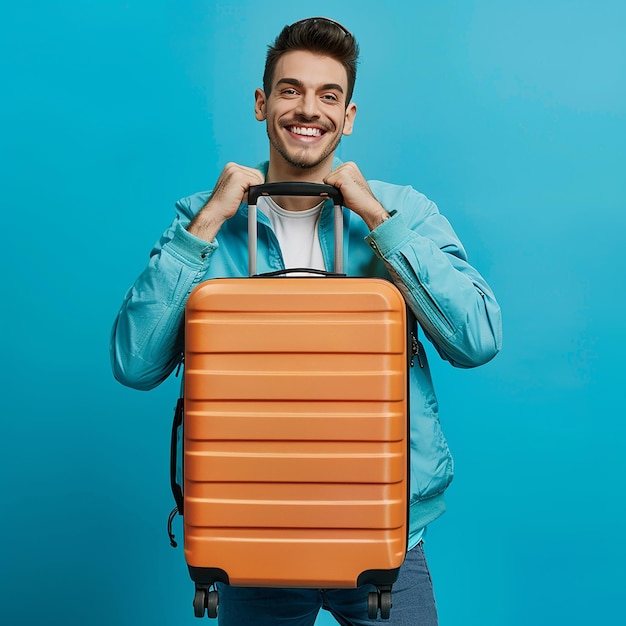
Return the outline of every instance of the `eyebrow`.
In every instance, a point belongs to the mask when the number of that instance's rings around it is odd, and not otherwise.
[[[301,88],[303,87],[303,83],[300,80],[292,78],[281,78],[276,84],[276,88],[282,84],[290,85]],[[333,83],[328,83],[321,86],[319,90],[324,91],[331,90],[335,90],[343,94],[344,91],[341,85]]]

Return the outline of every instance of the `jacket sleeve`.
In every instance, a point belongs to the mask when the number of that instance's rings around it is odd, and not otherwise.
[[[112,367],[115,378],[123,384],[141,390],[152,389],[166,379],[182,358],[183,348],[183,334],[182,326],[186,301],[193,288],[202,280],[213,252],[217,247],[217,242],[209,243],[190,234],[185,227],[207,199],[208,193],[180,200],[176,205],[177,216],[152,249],[148,265],[127,292],[112,329],[110,348]]]
[[[439,212],[435,204],[409,186],[392,194],[388,186],[383,184],[374,193],[386,209],[397,212],[367,236],[366,240],[377,256],[382,259],[396,284],[402,292],[426,334],[441,356],[457,367],[474,367],[490,361],[501,349],[501,311],[491,289],[482,276],[469,263],[464,249],[449,223]]]

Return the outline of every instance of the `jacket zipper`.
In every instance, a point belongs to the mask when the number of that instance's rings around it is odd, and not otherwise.
[[[410,367],[414,367],[414,362],[416,356],[420,367],[421,368],[425,367],[424,366],[420,355],[419,344],[415,333],[412,329],[410,333],[411,343],[411,352]]]

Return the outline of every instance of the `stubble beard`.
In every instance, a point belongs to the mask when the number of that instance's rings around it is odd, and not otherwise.
[[[311,169],[316,167],[322,163],[335,152],[341,141],[342,136],[340,133],[333,142],[327,146],[319,156],[311,160],[307,158],[307,150],[304,148],[295,154],[290,153],[284,142],[277,136],[271,132],[268,125],[266,129],[269,141],[273,147],[289,165],[299,169]]]

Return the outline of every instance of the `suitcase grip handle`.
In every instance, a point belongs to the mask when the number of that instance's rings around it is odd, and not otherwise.
[[[178,432],[183,423],[184,405],[183,397],[180,397],[177,402],[172,425],[170,456],[170,483],[172,492],[177,508],[179,514],[183,516],[183,493],[181,485],[178,484],[177,479],[178,449]]]
[[[288,269],[277,270],[254,275],[259,278],[268,277],[275,277],[284,276],[292,273],[303,274],[309,274],[318,275],[326,277],[344,277],[347,275],[343,273],[328,272],[329,271],[312,268],[286,268]]]
[[[283,196],[299,196],[310,197],[319,196],[332,199],[335,205],[343,205],[343,197],[339,189],[331,185],[303,182],[286,181],[288,182],[282,182],[268,183],[252,186],[248,189],[248,205],[256,205],[259,197],[272,195]]]

